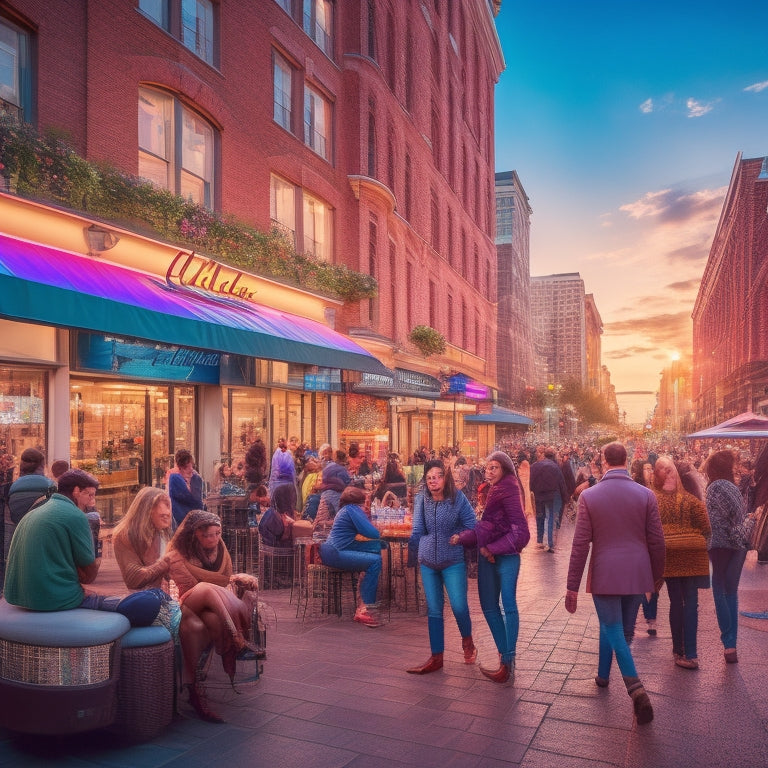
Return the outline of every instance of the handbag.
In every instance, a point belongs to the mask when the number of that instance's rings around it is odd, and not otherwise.
[[[707,545],[705,537],[701,533],[691,530],[686,531],[678,531],[667,533],[665,532],[664,538],[667,551],[679,552],[686,551],[697,551],[706,550]]]

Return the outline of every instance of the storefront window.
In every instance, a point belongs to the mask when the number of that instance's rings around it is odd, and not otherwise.
[[[20,455],[26,448],[37,448],[46,453],[46,417],[48,401],[48,374],[46,370],[12,367],[0,367],[0,456],[8,454],[13,458],[13,467],[17,468]],[[51,458],[46,455],[47,463],[50,464]]]
[[[138,487],[149,484],[164,487],[168,470],[173,466],[173,453],[181,447],[195,451],[195,389],[189,386],[160,386],[109,381],[93,381],[73,379],[71,384],[70,411],[71,434],[70,439],[72,464],[96,475],[101,483],[96,505],[106,523],[114,523],[124,514]]]
[[[268,391],[264,389],[242,389],[230,388],[224,390],[222,439],[221,446],[221,461],[230,462],[234,468],[242,461],[249,446],[259,437],[265,442],[269,454],[269,437],[267,427],[267,413]]]
[[[342,428],[339,433],[340,447],[347,452],[351,443],[357,443],[359,449],[382,468],[386,465],[389,447],[388,412],[388,400],[363,395],[349,394],[341,401],[342,409],[341,422]]]

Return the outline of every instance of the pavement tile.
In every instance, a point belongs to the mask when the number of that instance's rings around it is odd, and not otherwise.
[[[210,703],[228,722],[220,726],[199,721],[182,694],[177,717],[161,736],[145,744],[128,744],[99,732],[66,739],[18,739],[0,730],[0,766],[84,768],[192,768],[225,765],[229,768],[298,767],[317,768],[497,768],[516,765],[525,768],[721,768],[762,768],[768,765],[768,657],[768,620],[745,619],[739,624],[739,665],[724,665],[710,589],[700,591],[698,644],[701,669],[694,673],[676,668],[672,662],[666,590],[660,596],[658,637],[648,637],[641,615],[632,648],[638,670],[651,696],[656,716],[652,723],[638,728],[615,661],[607,690],[595,687],[599,627],[591,599],[582,592],[576,614],[567,614],[562,605],[571,529],[562,528],[555,558],[523,552],[518,597],[521,620],[514,686],[497,686],[484,679],[476,666],[462,664],[459,633],[447,607],[445,668],[432,676],[406,675],[405,667],[424,661],[429,651],[425,616],[392,612],[390,622],[373,632],[346,619],[296,620],[288,589],[261,594],[272,610],[268,631],[268,655],[260,681],[244,683],[240,669],[236,693],[216,663],[207,681]],[[768,607],[768,568],[759,568],[750,552],[740,585],[740,604],[759,611]],[[475,582],[470,582],[470,606],[480,663],[496,667],[498,656],[479,607]],[[106,557],[95,588],[105,594],[123,594],[116,563]]]

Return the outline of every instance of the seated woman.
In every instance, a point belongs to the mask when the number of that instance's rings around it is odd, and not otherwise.
[[[296,494],[295,485],[288,483],[284,483],[277,486],[273,492],[270,506],[264,514],[259,524],[259,531],[263,544],[270,547],[287,548],[292,548],[292,535],[291,531],[294,521],[293,516],[295,512]]]
[[[354,620],[372,628],[380,626],[376,608],[376,599],[379,577],[382,567],[381,549],[385,544],[381,541],[379,532],[369,520],[363,508],[367,497],[363,490],[355,487],[348,487],[341,493],[339,510],[336,515],[327,541],[320,545],[320,556],[323,564],[333,568],[352,571],[365,571],[364,575],[360,583],[358,604]],[[368,540],[358,540],[359,536]]]
[[[178,587],[181,612],[179,633],[184,661],[184,679],[190,690],[189,701],[201,718],[213,722],[223,722],[221,718],[209,709],[202,684],[203,677],[200,667],[200,662],[211,643],[222,658],[222,666],[233,681],[237,659],[254,658],[255,647],[248,640],[257,593],[256,579],[248,574],[232,574],[231,558],[221,539],[221,519],[212,513],[194,509],[184,519],[170,543],[168,553],[170,563],[169,574]]]

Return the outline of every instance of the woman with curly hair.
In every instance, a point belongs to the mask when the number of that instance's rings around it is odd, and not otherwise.
[[[189,697],[190,703],[202,719],[214,722],[223,722],[221,718],[209,709],[202,684],[201,660],[211,644],[222,658],[223,668],[233,681],[237,659],[254,659],[255,646],[248,640],[251,625],[257,586],[256,579],[248,574],[233,575],[231,558],[221,538],[221,520],[216,514],[200,510],[193,510],[184,518],[169,545],[168,557],[170,562],[169,575],[178,586],[181,617],[179,634],[183,653],[185,680],[190,690]],[[235,591],[226,588],[232,584]]]
[[[664,575],[670,602],[669,616],[675,665],[687,669],[697,669],[699,665],[697,651],[698,609],[698,590],[709,588],[710,584],[707,538],[710,534],[710,524],[705,504],[692,494],[684,490],[673,460],[667,456],[660,456],[654,466],[653,489],[657,499],[666,547],[666,559]]]

